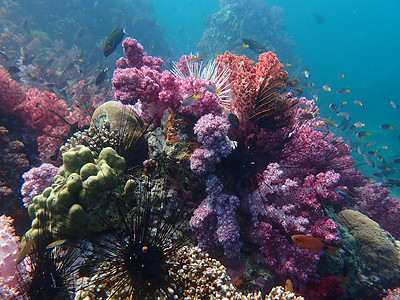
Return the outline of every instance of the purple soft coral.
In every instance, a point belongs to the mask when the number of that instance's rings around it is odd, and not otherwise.
[[[191,219],[190,224],[195,231],[199,233],[198,239],[200,248],[209,249],[214,245],[219,245],[223,246],[225,255],[229,257],[234,257],[239,251],[241,246],[238,226],[236,218],[236,211],[239,206],[239,199],[235,196],[223,193],[223,186],[217,177],[212,174],[207,181],[207,190],[208,195],[194,212],[194,215]]]
[[[124,52],[127,58],[120,58],[117,62],[117,68],[114,72],[112,80],[115,98],[126,104],[135,104],[139,101],[142,105],[142,117],[144,121],[158,124],[161,118],[163,113],[168,107],[177,108],[182,100],[174,83],[174,79],[170,72],[166,71],[162,72],[161,67],[163,62],[160,58],[148,56],[141,45],[134,39],[128,38],[123,41]]]
[[[225,117],[215,116],[211,114],[207,114],[199,119],[194,128],[194,132],[197,136],[197,140],[202,146],[202,148],[196,149],[191,156],[191,167],[194,172],[202,175],[215,170],[215,166],[220,162],[221,157],[226,157],[231,153],[232,147],[231,143],[227,138],[229,127],[228,121]]]

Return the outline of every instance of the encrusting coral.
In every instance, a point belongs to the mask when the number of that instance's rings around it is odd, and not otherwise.
[[[77,146],[77,147],[63,154],[63,163],[53,185],[45,189],[42,194],[33,198],[33,202],[28,209],[29,214],[32,219],[32,228],[26,233],[26,237],[33,238],[37,233],[37,229],[41,226],[42,222],[48,222],[47,228],[55,237],[59,237],[68,234],[76,233],[86,226],[93,230],[101,223],[93,219],[102,213],[92,214],[87,209],[94,209],[103,211],[105,215],[112,219],[113,212],[109,209],[111,204],[106,201],[107,192],[113,189],[117,186],[124,176],[125,167],[125,160],[121,157],[111,148],[104,148],[97,157],[87,148],[83,146]]]

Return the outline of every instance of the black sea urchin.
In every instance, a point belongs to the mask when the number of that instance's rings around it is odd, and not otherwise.
[[[92,255],[96,270],[90,281],[89,286],[100,287],[106,291],[108,299],[154,299],[158,297],[169,299],[173,294],[177,295],[181,287],[171,275],[170,271],[174,264],[169,261],[180,247],[187,243],[187,239],[183,237],[178,237],[178,233],[182,226],[185,216],[182,203],[178,203],[175,208],[168,207],[172,204],[165,202],[167,198],[165,190],[160,192],[160,185],[146,179],[144,184],[138,180],[129,179],[127,183],[124,198],[120,198],[114,195],[117,211],[122,224],[121,229],[111,225],[106,233],[102,234],[91,240],[93,247]],[[128,203],[133,199],[136,203],[136,207],[129,207]],[[91,289],[88,285],[85,289]]]
[[[19,278],[21,289],[25,299],[40,300],[60,300],[73,299],[75,290],[75,281],[79,268],[78,260],[80,256],[80,252],[77,248],[62,246],[47,247],[52,240],[50,232],[40,229],[38,234],[33,241],[28,241],[26,246],[31,249],[25,250],[30,252],[20,267],[25,267],[26,272],[22,272]]]

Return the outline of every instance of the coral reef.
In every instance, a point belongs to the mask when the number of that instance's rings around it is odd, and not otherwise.
[[[103,148],[109,147],[113,148],[120,156],[124,157],[128,168],[140,166],[147,157],[147,141],[145,136],[149,126],[143,123],[140,117],[130,106],[124,105],[116,101],[109,101],[99,106],[93,114],[90,127],[81,132],[75,132],[73,136],[59,149],[63,153],[78,145],[82,145],[87,147],[98,156]]]
[[[142,114],[141,116],[145,122],[153,122],[158,123],[164,111],[168,106],[177,108],[177,102],[176,98],[179,98],[175,90],[174,79],[170,72],[166,71],[162,72],[161,69],[163,62],[160,58],[149,56],[144,51],[143,46],[135,40],[130,38],[126,38],[123,43],[124,51],[126,58],[120,58],[117,62],[117,68],[114,72],[112,81],[115,98],[125,104],[129,104],[134,105],[140,100]]]
[[[395,300],[400,299],[400,288],[396,288],[391,290],[389,290],[391,289],[387,290],[386,295],[381,299],[384,300]]]
[[[287,73],[273,52],[260,54],[256,63],[244,56],[239,57],[227,52],[203,68],[192,56],[182,57],[172,72],[161,70],[163,60],[148,55],[136,40],[128,38],[123,43],[125,58],[119,58],[112,82],[116,101],[106,102],[94,112],[90,129],[77,133],[61,148],[63,162],[53,182],[29,174],[43,172],[34,169],[25,177],[34,181],[23,188],[24,194],[34,196],[27,212],[32,219],[32,228],[25,234],[25,242],[38,235],[39,228],[48,229],[55,239],[74,237],[93,245],[92,253],[99,265],[99,273],[86,278],[77,297],[100,297],[116,291],[124,297],[129,289],[136,291],[144,284],[132,276],[127,267],[124,254],[115,262],[109,257],[102,261],[105,252],[122,249],[123,254],[130,253],[125,246],[137,238],[119,237],[128,221],[141,212],[141,207],[130,206],[147,187],[152,196],[169,199],[156,207],[144,210],[146,218],[159,225],[182,207],[176,205],[177,198],[185,209],[195,208],[190,224],[201,249],[185,247],[168,256],[168,276],[176,276],[173,280],[166,279],[156,291],[180,298],[177,281],[186,287],[183,292],[189,300],[201,297],[239,299],[262,299],[260,291],[267,292],[273,284],[290,279],[295,290],[312,299],[333,299],[354,297],[358,294],[377,297],[386,289],[399,286],[399,251],[389,233],[384,232],[378,224],[350,208],[359,210],[379,222],[382,227],[397,237],[398,199],[389,196],[389,191],[378,184],[369,183],[355,170],[349,147],[324,126],[315,102],[294,96]],[[53,94],[32,89],[28,91],[0,72],[0,101],[8,97],[15,102],[15,107],[4,106],[4,112],[17,115],[42,145],[50,145],[39,149],[45,162],[54,146],[55,135],[66,136],[72,128],[68,123],[80,121],[83,116]],[[239,278],[230,279],[225,268],[208,254],[216,257],[239,261]],[[121,280],[113,273],[122,264],[132,283],[126,290],[113,284]],[[266,299],[295,299],[296,295],[276,286]],[[294,235],[310,238],[319,248],[291,242]],[[154,175],[164,177],[174,188],[159,191]],[[146,152],[135,164],[128,161],[137,150],[136,143],[140,143]],[[134,249],[134,253],[146,254],[149,247],[141,245]],[[196,100],[190,106],[182,105],[185,99],[195,96]],[[88,230],[96,238],[103,234],[103,243],[87,237]],[[143,186],[137,182],[147,175],[153,179]],[[173,235],[173,242],[188,233],[179,232]],[[104,285],[100,284],[108,276],[114,280]],[[132,168],[138,166],[144,173],[132,172]],[[51,101],[54,112],[45,108]],[[153,223],[146,223],[148,235]],[[163,284],[173,282],[167,290]],[[177,218],[186,225],[187,220]],[[352,279],[358,282],[347,284]]]
[[[163,63],[161,59],[149,56],[144,50],[142,45],[134,39],[128,38],[123,41],[124,52],[127,58],[120,58],[117,62],[117,68],[114,72],[112,81],[115,98],[125,104],[135,105],[140,115],[145,122],[160,125],[160,120],[165,110],[168,109],[192,115],[198,119],[204,114],[213,113],[220,115],[222,111],[219,98],[211,92],[207,91],[204,87],[211,84],[210,78],[205,79],[192,76],[186,77],[187,73],[185,70],[188,62],[184,60],[186,64],[182,63],[176,66],[182,77],[175,78],[171,72],[167,71],[161,71],[161,67]],[[186,98],[196,94],[200,95],[198,101],[189,107],[183,108],[181,106],[182,101]]]

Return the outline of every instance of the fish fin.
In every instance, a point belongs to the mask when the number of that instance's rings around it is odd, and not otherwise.
[[[338,249],[339,251],[339,248],[337,247],[327,245],[323,243],[322,243],[324,246],[323,250],[328,253],[331,254],[335,254]]]

